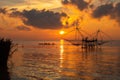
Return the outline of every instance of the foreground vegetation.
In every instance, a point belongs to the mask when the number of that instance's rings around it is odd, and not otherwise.
[[[2,38],[0,40],[0,80],[10,80],[10,76],[9,75],[7,63],[8,63],[8,59],[9,59],[12,47],[13,47],[12,42],[10,39],[6,39]]]

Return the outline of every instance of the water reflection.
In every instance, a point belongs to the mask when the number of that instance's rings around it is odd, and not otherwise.
[[[63,59],[64,47],[64,40],[60,40],[60,67],[62,67]],[[61,72],[61,71],[60,70],[60,72]]]
[[[109,80],[113,80],[115,78],[117,80],[119,80],[120,78],[118,75],[120,75],[120,72],[116,70],[120,70],[119,66],[118,68],[118,63],[120,66],[120,62],[116,59],[114,59],[118,57],[110,52],[112,51],[108,52],[110,51],[105,49],[100,48],[86,49],[81,49],[80,47],[76,47],[71,45],[65,45],[63,40],[61,40],[60,43],[60,74],[62,79],[67,80],[101,80],[105,79],[104,80],[108,79]],[[115,61],[111,61],[112,58]],[[117,64],[117,65],[115,64],[116,62]]]
[[[97,55],[102,54],[102,48],[91,48],[89,49],[82,49],[82,52],[81,52],[83,60],[88,59],[89,59],[89,58],[91,55],[92,59],[96,59],[97,60],[99,56]]]
[[[39,46],[37,42],[36,43],[29,42],[29,45],[31,46],[26,45],[25,47],[20,50],[17,55],[12,57],[14,57],[14,62],[17,63],[14,67],[13,72],[13,79],[11,80],[41,80],[41,78],[47,80],[120,80],[120,47],[116,48],[117,47],[105,47],[101,48],[85,49],[81,49],[81,47],[77,47],[72,45],[66,44],[68,43],[63,40],[59,41],[61,42],[56,41],[56,45],[52,46]],[[18,61],[18,57],[19,57],[21,61]],[[19,64],[21,65],[16,65]],[[33,45],[30,45],[31,44]]]

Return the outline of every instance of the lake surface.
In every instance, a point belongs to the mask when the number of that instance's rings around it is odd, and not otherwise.
[[[10,70],[11,80],[54,80],[120,80],[120,41],[114,41],[111,45],[111,43],[105,45],[100,48],[92,49],[81,49],[80,45],[79,47],[77,47],[69,44],[69,43],[62,40],[60,41],[45,41],[46,42],[54,43],[57,45],[39,45],[39,43],[43,43],[44,41],[17,41],[14,42],[19,44],[18,49],[19,50],[15,52],[10,60],[13,63],[11,64],[10,65]]]

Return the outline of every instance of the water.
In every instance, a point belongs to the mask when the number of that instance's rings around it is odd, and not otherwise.
[[[38,43],[44,42],[42,41],[16,41],[16,43],[20,44],[17,52],[16,51],[10,60],[12,61],[13,64],[11,69],[10,67],[11,80],[54,80],[120,80],[120,41],[115,41],[114,43],[103,46],[101,48],[85,50],[86,49],[81,49],[81,47],[77,47],[72,45],[69,45],[68,43],[61,40],[62,41],[45,41],[51,43],[53,42],[57,45],[38,45]]]

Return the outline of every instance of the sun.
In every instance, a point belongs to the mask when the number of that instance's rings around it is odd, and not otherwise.
[[[65,33],[62,29],[59,33],[62,35]]]

